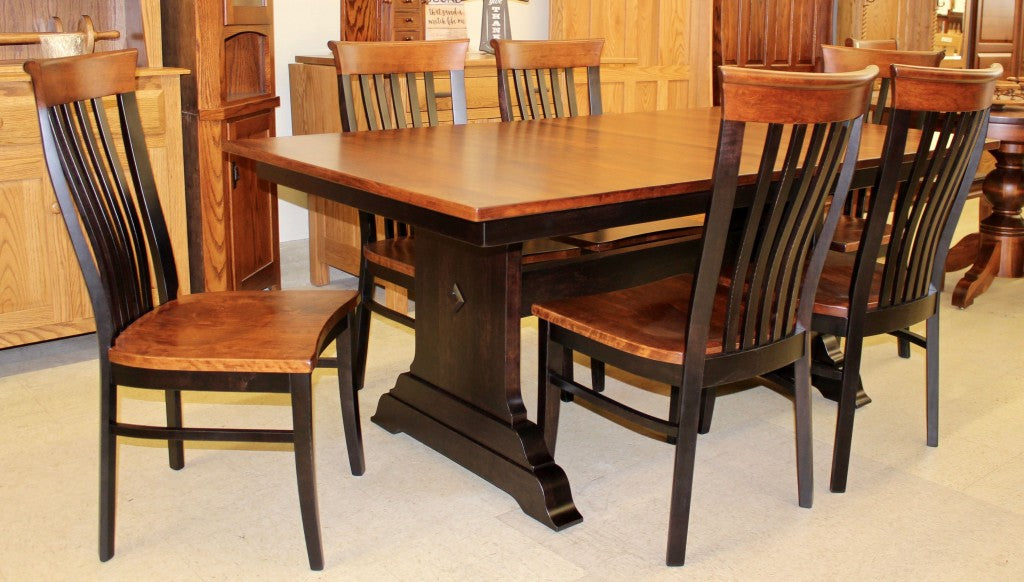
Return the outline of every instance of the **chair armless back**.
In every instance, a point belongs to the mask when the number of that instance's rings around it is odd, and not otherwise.
[[[586,67],[587,75],[588,114],[593,115],[602,114],[600,82],[600,61],[604,39],[594,39],[541,41],[521,41],[494,39],[490,42],[495,51],[498,80],[499,107],[502,121],[512,121],[517,117],[522,120],[576,116],[581,114],[577,101],[574,69]]]

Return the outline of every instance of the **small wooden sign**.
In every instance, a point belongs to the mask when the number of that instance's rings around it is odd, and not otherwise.
[[[430,0],[425,7],[425,40],[453,39],[463,39],[468,37],[465,10],[462,0]]]

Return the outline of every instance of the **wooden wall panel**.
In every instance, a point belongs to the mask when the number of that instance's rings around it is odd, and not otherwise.
[[[867,0],[841,0],[837,7],[836,38],[840,44],[848,37],[868,39],[896,39],[899,47],[906,50],[932,50],[936,29],[935,0],[891,0],[887,1]]]
[[[670,107],[703,106],[710,104],[711,72],[710,41],[711,5],[706,2],[695,0],[550,0],[549,36],[553,39],[602,37],[606,40],[602,68],[602,92],[605,112],[618,112]],[[686,87],[686,94],[680,93],[680,87]]]

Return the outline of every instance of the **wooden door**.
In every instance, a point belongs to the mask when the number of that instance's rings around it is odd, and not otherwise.
[[[799,71],[813,71],[818,69],[821,54],[820,45],[832,42],[832,22],[833,0],[714,0],[713,37],[712,59],[714,69],[721,65],[729,65]],[[717,77],[714,86],[716,104],[719,100]]]
[[[707,2],[684,0],[550,0],[549,36],[553,39],[604,38],[606,42],[601,65],[603,108],[605,112],[626,112],[709,105],[711,96],[711,70],[710,39],[711,5]]]
[[[1020,70],[1022,31],[1021,32],[1024,4],[1024,0],[973,0],[976,4],[972,13],[976,18],[976,23],[970,24],[973,34],[973,46],[968,49],[968,55],[971,60],[971,66],[983,68],[995,63],[1003,64],[1005,76],[1019,77]]]

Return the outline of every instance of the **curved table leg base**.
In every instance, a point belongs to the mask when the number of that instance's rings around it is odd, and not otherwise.
[[[996,241],[983,241],[980,247],[976,261],[969,271],[958,282],[952,294],[952,305],[962,309],[971,305],[975,298],[987,290],[998,273],[1000,265],[1001,242]]]
[[[400,376],[395,388],[381,397],[372,421],[392,433],[404,432],[482,477],[513,497],[525,513],[557,532],[582,521],[582,517],[574,505],[567,477],[561,467],[554,463],[544,444],[540,429],[530,421],[508,425],[465,404],[409,373]],[[467,434],[487,435],[487,443],[468,437]],[[463,430],[472,425],[473,431]],[[428,401],[429,407],[421,406]]]

